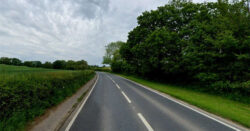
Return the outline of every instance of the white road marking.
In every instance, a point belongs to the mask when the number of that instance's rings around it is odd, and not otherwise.
[[[112,78],[110,76],[106,75],[108,77],[112,80]]]
[[[141,113],[139,113],[137,114],[146,127],[148,130],[149,131],[155,131],[153,129],[143,116]]]
[[[116,86],[119,90],[120,88],[118,84],[117,83]]]
[[[131,101],[123,91],[122,92],[122,93],[128,102],[129,103],[131,103]]]
[[[122,78],[132,82],[133,83],[134,83],[139,86],[144,88],[161,96],[174,102],[187,108],[200,114],[215,121],[228,127],[236,131],[240,131],[242,130],[238,129],[237,128],[230,125],[215,118],[212,118],[214,117],[208,115],[193,108],[189,106],[175,100],[169,97],[154,90],[150,88],[135,82],[126,78],[120,77]]]
[[[78,109],[76,113],[70,122],[65,130],[65,131],[69,131],[76,118],[82,109],[89,97],[95,87],[96,84],[99,78],[99,75],[97,75],[97,78],[92,88],[88,94],[88,95],[84,101],[81,105],[79,109]]]
[[[116,83],[110,76],[106,75],[109,79],[111,79],[112,82],[116,84]]]
[[[107,77],[113,81],[113,80],[110,76],[106,75]]]

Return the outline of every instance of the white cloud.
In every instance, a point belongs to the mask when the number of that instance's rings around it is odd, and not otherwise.
[[[109,42],[121,40],[126,41],[128,32],[136,26],[136,18],[144,11],[154,9],[167,3],[167,1],[161,0],[0,0],[0,56],[15,57],[25,60],[31,60],[52,61],[59,59],[70,60],[68,59],[78,60],[82,59],[87,60],[89,64],[101,64],[103,55],[105,51],[104,46],[108,44]]]

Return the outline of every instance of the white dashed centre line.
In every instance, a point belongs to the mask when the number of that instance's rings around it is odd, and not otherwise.
[[[116,84],[116,83],[111,77],[107,75],[108,78],[111,79],[112,82]]]
[[[153,129],[143,116],[141,113],[139,113],[137,114],[146,127],[148,130],[149,131],[155,131]]]
[[[130,102],[131,104],[131,101],[123,91],[122,92],[123,96],[125,97],[129,104]]]
[[[116,86],[119,90],[120,88],[118,84],[117,83]]]

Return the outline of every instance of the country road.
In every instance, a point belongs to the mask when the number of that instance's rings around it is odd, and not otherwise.
[[[224,123],[218,120],[193,110],[185,106],[147,89],[128,80],[122,78],[118,76],[107,73],[102,73],[98,72],[98,79],[87,100],[79,112],[67,127],[66,131],[67,130],[74,131],[147,131],[195,131],[228,131],[237,130],[237,128]]]

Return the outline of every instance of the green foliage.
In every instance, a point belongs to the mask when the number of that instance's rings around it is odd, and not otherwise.
[[[66,67],[66,61],[62,60],[57,60],[53,62],[53,68],[56,69],[65,69]]]
[[[55,60],[57,61],[53,62],[53,68],[56,69],[60,69],[75,70],[84,70],[88,68],[88,64],[87,62],[83,60],[77,61],[70,60],[66,62],[67,61],[61,60]]]
[[[116,61],[118,62],[113,62],[111,63],[112,71],[115,72],[122,72],[122,67],[123,69],[122,65],[123,67],[123,62],[121,61]]]
[[[12,65],[17,65],[18,66],[22,65],[22,61],[16,58],[12,58],[11,61]]]
[[[44,68],[53,68],[53,64],[52,63],[47,61],[48,62],[46,62],[41,66]]]
[[[93,67],[89,69],[91,69],[97,71],[107,72],[111,72],[111,68],[109,67]]]
[[[4,65],[0,65],[0,121],[0,130],[24,130],[27,123],[36,117],[44,113],[45,110],[50,107],[59,103],[67,97],[73,94],[79,88],[88,81],[94,76],[94,72],[89,70],[81,71],[76,71],[58,70],[37,68],[21,67]]]
[[[15,58],[1,57],[0,60],[0,64],[14,65],[18,65],[16,66],[22,65],[22,61],[16,58]]]
[[[250,16],[244,1],[230,3],[226,1],[221,1],[213,3],[195,3],[183,1],[173,1],[168,4],[155,10],[149,12],[147,11],[137,18],[138,20],[138,26],[136,27],[129,33],[127,42],[120,47],[120,61],[114,64],[111,64],[112,70],[114,66],[116,71],[123,72],[124,68],[123,64],[126,64],[127,69],[126,72],[135,74],[153,79],[160,79],[164,78],[165,81],[180,83],[181,82],[198,84],[207,87],[208,90],[212,90],[218,92],[234,92],[237,90],[244,94],[249,91],[245,91],[244,83],[250,79],[249,71],[250,71],[250,39]],[[233,85],[237,85],[237,89],[231,89]]]
[[[73,69],[78,70],[83,70],[88,68],[88,63],[84,60],[79,60],[81,61],[77,61],[76,60],[75,65]]]
[[[121,55],[120,54],[120,50],[121,46],[125,44],[124,42],[119,41],[117,42],[112,42],[106,46],[106,53],[104,57],[103,58],[103,64],[108,64],[110,65],[113,72],[124,72],[125,64],[125,63],[122,59]]]
[[[57,60],[52,63],[47,61],[43,64],[42,62],[38,61],[24,61],[22,64],[22,61],[16,58],[1,57],[0,60],[0,64],[13,65],[21,66],[23,65],[29,67],[40,67],[54,69],[59,69],[76,70],[83,70],[88,69],[88,63],[84,60],[75,61],[71,60],[67,61],[63,60]]]
[[[245,101],[240,99],[242,95],[249,96],[250,62],[250,15],[244,0],[242,1],[234,1],[231,3],[225,0],[221,0],[217,2],[194,3],[183,0],[175,0],[164,6],[160,7],[156,10],[148,11],[145,12],[137,18],[139,25],[129,32],[127,43],[121,44],[121,47],[112,53],[113,56],[110,60],[112,71],[134,74],[146,78],[159,80],[167,82],[187,84],[194,84],[200,86],[202,90],[212,92],[219,94],[227,93],[233,95],[232,99],[236,100]]]
[[[42,63],[39,61],[26,61],[22,64],[25,66],[32,67],[42,67]]]
[[[7,64],[7,65],[11,64],[11,59],[7,57],[1,57],[0,60],[0,64]]]
[[[105,56],[103,58],[103,64],[111,64],[112,62],[112,60],[114,56],[115,52],[117,52],[117,49],[118,51],[123,43],[124,45],[124,42],[118,41],[117,42],[113,42],[109,43],[106,47],[105,45],[106,51]]]
[[[90,65],[88,68],[95,71],[107,72],[111,72],[111,67],[107,67],[104,65],[101,67],[97,65]]]

